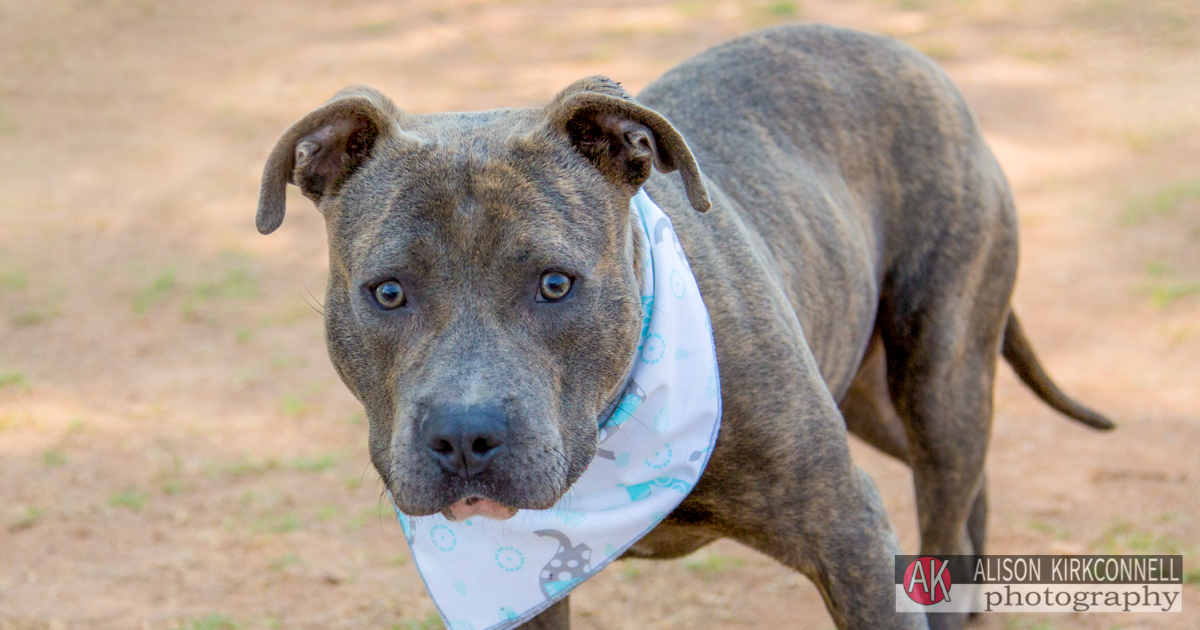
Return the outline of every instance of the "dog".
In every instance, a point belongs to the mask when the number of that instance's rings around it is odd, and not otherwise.
[[[1112,422],[1064,395],[1041,368],[1010,305],[1017,264],[1017,220],[1008,186],[968,104],[935,62],[894,39],[827,26],[791,25],[750,33],[688,59],[633,96],[611,79],[595,76],[572,83],[543,107],[419,115],[403,112],[378,90],[350,87],[288,128],[265,162],[256,221],[260,233],[272,233],[284,219],[286,186],[295,183],[325,217],[330,255],[324,322],[330,361],[369,415],[369,455],[399,510],[409,515],[506,518],[520,509],[550,509],[572,486],[597,453],[597,416],[621,394],[643,324],[639,293],[641,251],[631,220],[630,199],[641,188],[671,217],[710,315],[721,378],[722,427],[706,471],[689,496],[625,555],[646,558],[678,558],[724,536],[735,539],[810,577],[838,628],[962,627],[966,616],[896,614],[893,602],[895,536],[873,482],[850,459],[846,430],[912,466],[923,554],[981,554],[985,543],[987,507],[984,459],[989,439],[996,363],[1001,354],[1045,403],[1091,427],[1110,430]],[[569,603],[565,598],[527,624],[530,628],[567,628]]]

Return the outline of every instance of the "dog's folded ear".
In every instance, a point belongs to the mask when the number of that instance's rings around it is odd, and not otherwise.
[[[290,183],[298,185],[305,196],[317,204],[325,197],[336,192],[344,182],[370,158],[374,147],[381,137],[398,132],[399,110],[385,95],[369,87],[357,86],[342,90],[323,106],[311,112],[292,125],[281,137],[269,156],[263,171],[256,220],[257,230],[267,235],[279,227],[285,215],[286,186]]]
[[[639,103],[615,81],[599,75],[579,80],[566,88],[551,101],[546,110],[552,125],[561,133],[610,180],[619,185],[627,185],[635,190],[645,182],[652,166],[664,173],[680,171],[688,198],[695,211],[706,212],[712,204],[693,155],[680,133],[663,116]]]

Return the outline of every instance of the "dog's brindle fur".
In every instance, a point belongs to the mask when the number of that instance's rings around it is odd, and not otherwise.
[[[638,249],[628,201],[641,185],[673,220],[711,316],[722,380],[723,426],[706,472],[687,499],[627,555],[660,558],[680,557],[720,537],[732,537],[807,575],[817,585],[838,628],[924,627],[926,618],[893,613],[893,556],[900,550],[873,482],[850,460],[846,428],[913,467],[923,554],[982,553],[986,513],[983,467],[990,429],[995,368],[1000,348],[1026,382],[1055,408],[1101,429],[1112,424],[1059,392],[1038,365],[1009,307],[1017,263],[1017,226],[1009,189],[967,103],[933,61],[894,40],[823,26],[788,26],[752,33],[685,61],[633,98],[608,78],[594,77],[571,84],[545,107],[426,115],[405,114],[374,89],[352,87],[290,127],[272,153],[264,171],[257,226],[267,234],[283,221],[285,185],[295,182],[325,215],[331,256],[325,318],[331,362],[369,413],[371,458],[400,510],[415,515],[433,514],[474,495],[522,509],[549,509],[581,474],[597,449],[597,416],[626,381],[640,332]],[[416,436],[429,415],[475,409],[503,414],[508,442],[486,471],[467,480],[443,471]],[[536,300],[539,276],[549,269],[575,277],[573,292],[561,303]],[[371,287],[390,277],[401,281],[407,305],[388,312],[371,300]],[[566,628],[568,603],[564,600],[529,623],[530,628]],[[927,619],[933,627],[961,627],[963,616],[939,615]]]

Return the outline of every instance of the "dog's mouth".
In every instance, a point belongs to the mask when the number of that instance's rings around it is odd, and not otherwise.
[[[477,496],[473,496],[460,500],[444,509],[442,513],[447,519],[453,522],[459,522],[474,516],[480,516],[494,520],[502,521],[510,518],[516,514],[519,509],[492,500]]]

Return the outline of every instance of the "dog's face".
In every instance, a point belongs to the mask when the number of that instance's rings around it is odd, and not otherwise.
[[[297,184],[325,215],[330,248],[330,272],[325,307],[327,348],[336,370],[368,411],[371,457],[401,511],[414,516],[441,512],[455,521],[475,514],[504,519],[520,509],[549,509],[586,469],[596,451],[599,414],[618,393],[632,365],[642,324],[638,248],[628,201],[656,164],[666,171],[688,162],[689,194],[704,195],[690,152],[665,120],[639,105],[611,81],[591,78],[571,86],[545,108],[423,116],[404,115],[379,93],[361,88],[345,91],[294,125],[279,142],[265,169],[259,211],[259,229],[269,233],[283,218],[282,190],[288,180]]]

